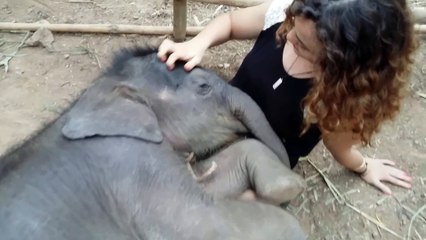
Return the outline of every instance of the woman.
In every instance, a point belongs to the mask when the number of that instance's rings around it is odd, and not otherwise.
[[[357,149],[358,145],[368,145],[384,121],[392,119],[400,108],[404,90],[413,61],[412,57],[416,46],[410,12],[405,0],[293,0],[272,0],[258,6],[243,9],[220,16],[211,22],[202,32],[188,42],[180,43],[165,40],[159,48],[158,57],[172,69],[176,60],[188,61],[184,67],[189,71],[200,62],[207,48],[220,44],[230,39],[248,39],[257,37],[254,47],[246,57],[231,83],[249,94],[261,107],[276,133],[282,138],[289,155],[292,167],[296,164],[300,156],[306,156],[321,139],[336,160],[345,167],[359,174],[367,182],[375,186],[387,194],[391,194],[391,189],[382,182],[388,182],[406,188],[410,188],[412,179],[407,173],[395,167],[395,163],[389,160],[364,157]],[[285,7],[285,21],[270,25],[276,11],[281,13]]]

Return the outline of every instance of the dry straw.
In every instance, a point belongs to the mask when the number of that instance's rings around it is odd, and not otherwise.
[[[386,231],[391,234],[400,239],[404,239],[404,238],[390,229],[384,224],[374,218],[363,212],[350,203],[340,192],[332,182],[309,158],[305,158],[318,172],[322,177],[326,183],[329,189],[338,203],[342,204],[348,207],[369,221],[373,223],[378,227]]]

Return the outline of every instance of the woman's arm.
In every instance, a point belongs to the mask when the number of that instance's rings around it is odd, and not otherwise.
[[[392,193],[389,187],[382,183],[382,181],[390,182],[392,184],[406,188],[411,188],[411,183],[412,179],[406,172],[394,167],[395,163],[392,161],[384,159],[375,159],[363,157],[357,148],[360,144],[359,136],[355,135],[351,132],[337,132],[333,133],[328,133],[323,135],[323,142],[335,159],[338,162],[345,167],[355,172],[361,173],[361,177],[370,184],[378,188],[386,194],[392,194]]]
[[[158,55],[161,60],[166,62],[169,69],[173,69],[175,61],[180,60],[187,61],[184,67],[188,72],[196,65],[200,63],[205,51],[210,47],[221,44],[231,39],[251,39],[257,37],[263,28],[265,15],[268,8],[272,1],[268,0],[260,5],[241,9],[221,15],[213,20],[196,36],[187,42],[177,43],[166,39],[159,47]]]
[[[355,172],[359,167],[363,165],[364,160],[362,155],[357,149],[357,145],[359,145],[359,139],[350,132],[337,132],[331,133],[323,134],[323,140],[324,144],[330,152],[334,158],[338,162],[345,167]]]

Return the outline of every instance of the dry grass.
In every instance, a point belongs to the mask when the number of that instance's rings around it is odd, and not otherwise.
[[[344,205],[348,207],[369,221],[373,223],[378,227],[381,229],[386,231],[399,239],[403,239],[405,238],[396,233],[389,228],[379,220],[376,219],[370,216],[359,209],[349,202],[349,201],[345,196],[345,195],[340,192],[332,181],[308,158],[304,159],[301,160],[305,160],[309,162],[321,176],[327,185],[327,186],[333,195],[336,201],[340,204]]]

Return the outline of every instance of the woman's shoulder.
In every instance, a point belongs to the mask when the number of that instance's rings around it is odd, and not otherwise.
[[[285,17],[285,9],[294,1],[292,0],[273,0],[267,10],[265,17],[263,30],[264,30],[279,22],[283,21]]]

